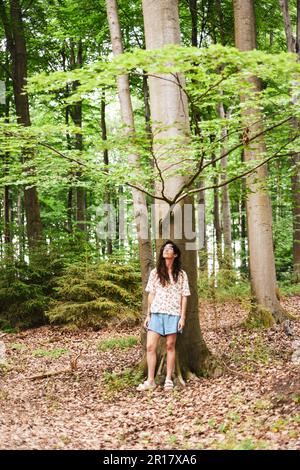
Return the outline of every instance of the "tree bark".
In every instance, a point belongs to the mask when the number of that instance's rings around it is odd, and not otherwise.
[[[139,256],[141,269],[143,296],[143,315],[145,316],[147,312],[147,297],[145,293],[145,289],[152,265],[152,252],[150,232],[148,225],[148,214],[145,194],[138,190],[133,188],[132,193],[133,199],[134,215],[138,238],[139,248]],[[125,132],[131,138],[135,138],[135,128],[133,111],[130,93],[128,74],[118,76],[117,82],[118,84],[118,93],[122,118],[123,123],[126,127]],[[113,54],[117,56],[123,53],[123,48],[122,37],[118,14],[117,4],[117,0],[106,0],[107,11]],[[128,156],[128,160],[134,171],[139,171],[140,167],[139,155],[131,153]]]
[[[266,191],[267,179],[267,165],[263,165],[256,171],[246,178],[246,185],[250,192],[247,196],[246,203],[249,247],[251,284],[252,292],[255,303],[255,315],[259,315],[264,324],[269,325],[275,321],[280,322],[286,317],[276,295],[277,284],[276,279],[272,232],[272,214],[270,198]],[[236,47],[242,51],[248,51],[256,48],[256,28],[254,6],[254,0],[234,0],[235,38]],[[248,146],[246,142],[248,137],[261,131],[261,124],[252,124],[260,119],[259,110],[249,106],[242,113],[242,118],[245,129],[244,139],[246,144],[244,148],[245,162],[262,159],[266,149],[263,137],[255,140]],[[253,93],[258,93],[261,88],[259,80],[255,77],[250,77],[249,82]],[[241,95],[241,101],[246,101],[245,95]]]
[[[157,200],[155,206],[155,215],[157,236],[156,245],[159,250],[165,238],[171,238],[180,247],[182,254],[183,268],[187,273],[190,285],[191,295],[188,299],[187,320],[184,334],[177,339],[176,354],[176,367],[177,375],[186,378],[190,372],[200,375],[216,373],[217,364],[207,347],[203,339],[200,328],[197,286],[197,256],[195,240],[195,233],[187,237],[186,232],[180,233],[180,225],[185,228],[184,213],[190,203],[190,221],[193,230],[195,226],[193,202],[192,198],[187,198],[171,208],[166,202]],[[173,141],[179,138],[185,148],[189,144],[190,135],[187,98],[172,76],[165,74],[154,77],[149,77],[150,105],[153,124],[153,149],[156,161],[161,171],[166,170],[170,163],[170,155],[178,157],[179,164],[174,165],[172,173],[164,181],[164,192],[168,199],[172,199],[187,177],[180,174],[180,162],[183,153],[175,147]],[[173,0],[142,0],[146,45],[147,49],[161,48],[167,44],[180,44],[180,35],[178,9],[178,2]],[[156,184],[156,194],[162,196],[162,182],[158,180]],[[178,74],[175,79],[184,87],[184,78]],[[165,139],[165,143],[161,145],[161,139]],[[164,236],[164,227],[167,232]],[[162,360],[160,355],[158,363]]]

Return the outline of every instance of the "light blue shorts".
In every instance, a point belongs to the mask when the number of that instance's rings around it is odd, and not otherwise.
[[[151,317],[148,326],[148,330],[154,331],[162,336],[178,333],[182,333],[182,330],[178,330],[178,324],[180,319],[180,315],[173,315],[162,313],[151,313]]]

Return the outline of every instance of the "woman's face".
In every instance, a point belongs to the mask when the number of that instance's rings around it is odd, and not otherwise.
[[[175,259],[177,256],[177,254],[175,254],[173,246],[170,244],[168,244],[164,247],[163,252],[163,258],[166,259]]]

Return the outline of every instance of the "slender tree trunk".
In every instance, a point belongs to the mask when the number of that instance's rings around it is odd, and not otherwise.
[[[105,93],[104,89],[102,93],[101,104],[101,133],[103,142],[105,142],[107,139],[106,119],[105,112]],[[110,191],[109,183],[106,185],[104,189],[105,193],[104,198],[104,203],[106,204],[110,204],[111,202]],[[108,150],[104,148],[103,154],[103,158],[106,172],[108,172],[109,159],[108,154]],[[112,254],[112,239],[108,236],[106,245],[107,250],[107,254],[110,255]]]
[[[186,204],[190,204],[190,217],[189,221],[193,231],[195,226],[193,202],[190,197],[171,208],[168,204],[163,201],[156,202],[157,250],[161,247],[164,238],[170,236],[182,251],[183,268],[187,271],[192,295],[188,299],[187,320],[183,336],[177,339],[176,354],[177,374],[186,377],[190,371],[200,375],[216,371],[216,363],[204,341],[200,330],[197,285],[197,254],[194,234],[187,238],[185,232],[181,233],[180,226],[183,222],[183,212],[189,208]],[[156,161],[162,171],[169,167],[169,153],[174,156],[174,151],[180,162],[183,152],[174,147],[173,140],[182,139],[183,147],[188,146],[190,135],[187,100],[185,95],[174,80],[174,76],[163,75],[155,77],[149,77],[150,103],[154,137],[153,148]],[[146,45],[146,49],[154,49],[162,47],[167,44],[180,44],[180,35],[178,9],[178,2],[174,0],[143,0],[143,10]],[[168,199],[172,199],[186,179],[179,171],[173,176],[169,176],[164,182],[164,193]],[[156,185],[156,194],[162,196],[162,184],[160,180]],[[184,88],[184,78],[177,74],[176,78]],[[160,142],[162,138],[169,141],[162,146]],[[172,168],[180,170],[180,164]],[[166,77],[171,80],[161,80]],[[164,226],[167,232],[164,236]]]
[[[222,45],[226,45],[225,28],[224,21],[224,17],[222,9],[221,0],[215,0],[215,7],[217,12],[219,23],[218,27],[219,26],[221,42]]]
[[[197,0],[188,0],[189,7],[191,16],[192,28],[192,36],[191,38],[192,42],[192,46],[197,47],[198,47],[198,11]]]
[[[139,247],[139,256],[141,269],[143,296],[143,314],[146,315],[147,311],[147,297],[145,293],[145,289],[152,265],[152,253],[150,231],[148,228],[148,214],[145,194],[136,189],[132,189],[135,222],[137,230]],[[125,133],[134,139],[135,133],[135,125],[129,86],[129,80],[128,75],[122,75],[118,77],[118,92],[122,118],[123,122],[126,127]],[[123,53],[123,48],[121,31],[119,22],[117,4],[116,0],[106,0],[107,12],[108,19],[113,52],[115,56],[119,55]],[[135,171],[140,169],[139,155],[131,153],[128,157],[129,162]]]
[[[123,187],[120,185],[118,189],[117,195],[118,199],[118,222],[122,222],[120,223],[122,224],[118,223],[117,227],[118,229],[117,234],[118,244],[118,248],[124,248],[125,228],[126,230],[125,223],[125,208],[123,202],[123,196],[124,192],[123,191]]]
[[[67,222],[66,226],[67,230],[70,234],[73,232],[73,191],[72,182],[73,172],[71,172],[70,178],[71,180],[69,184],[67,195]],[[61,52],[62,56],[62,62],[63,70],[67,72],[67,64],[66,45],[65,41]],[[68,128],[69,125],[70,111],[70,107],[68,104],[65,108],[65,123]],[[67,149],[70,150],[72,149],[71,137],[68,131],[66,133]],[[67,84],[65,88],[65,94],[68,98],[69,94],[69,85]]]
[[[222,216],[223,224],[224,246],[224,254],[223,261],[224,265],[227,269],[231,269],[232,265],[232,246],[231,223],[231,211],[229,193],[229,189],[226,184],[222,189]],[[226,152],[227,130],[225,125],[222,130],[222,134],[223,142],[221,150],[221,155],[224,155]],[[226,180],[227,156],[223,156],[221,160],[222,175],[221,178],[224,182]],[[220,118],[224,120],[226,116],[223,103],[218,106],[218,113]]]
[[[143,78],[143,96],[144,102],[146,130],[149,143],[150,150],[152,153],[152,138],[153,140],[151,125],[151,116],[149,100],[149,90],[147,77],[144,73]]]
[[[279,4],[282,10],[285,28],[285,32],[286,36],[287,44],[288,51],[293,52],[295,52],[295,38],[293,37],[291,23],[290,17],[289,10],[288,0],[279,0]]]
[[[267,165],[263,165],[246,179],[247,187],[250,191],[246,201],[250,262],[251,284],[253,296],[256,302],[256,315],[260,315],[261,320],[266,324],[271,324],[275,321],[282,321],[285,316],[276,295],[277,286],[272,234],[272,211],[270,198],[265,189],[267,182]],[[254,0],[234,0],[235,38],[236,47],[242,51],[248,51],[256,48],[256,31],[254,5]],[[251,145],[244,145],[245,162],[262,159],[266,149],[264,138],[262,137],[252,142]],[[260,124],[252,124],[259,120],[259,110],[249,106],[241,113],[245,129],[249,129],[250,136],[262,130]],[[252,76],[249,80],[253,93],[258,93],[261,89],[259,80]],[[245,101],[246,97],[242,95],[240,100]]]
[[[231,222],[231,209],[230,204],[229,189],[226,184],[222,189],[222,218],[223,224],[224,246],[224,252],[223,263],[225,268],[230,269],[232,268],[232,245]],[[219,0],[215,0],[217,14],[219,21],[219,25],[221,41],[221,45],[225,45],[225,36],[224,21],[223,17],[221,1]],[[226,179],[226,172],[228,157],[224,155],[221,160],[221,167],[222,169],[221,178],[224,182]],[[221,155],[226,154],[227,132],[225,124],[222,129],[222,136],[223,142],[221,150]],[[221,119],[225,120],[226,116],[224,108],[224,104],[221,102],[218,106],[217,110],[220,118]]]
[[[222,244],[222,230],[220,220],[219,197],[219,192],[218,188],[213,188],[213,196],[214,194],[213,201],[214,201],[213,210],[214,219],[213,220],[215,232],[216,242],[216,248],[218,264],[219,269],[221,269],[223,265]],[[219,182],[218,175],[213,177],[214,185],[218,185]],[[216,164],[215,162],[211,164],[213,168],[216,168]],[[215,160],[215,155],[212,155],[212,160]]]
[[[24,206],[21,192],[19,191],[18,190],[17,203],[17,215],[18,229],[19,251],[19,260],[24,263],[25,250],[25,246],[24,225]]]
[[[200,191],[198,194],[197,216],[198,220],[198,229],[199,233],[198,237],[199,241],[199,250],[198,254],[199,264],[201,275],[208,276],[208,264],[207,241],[206,229],[205,206],[205,191]],[[191,45],[194,47],[198,47],[198,0],[188,0],[191,17],[192,28],[191,41]],[[199,127],[195,123],[194,130],[196,136],[200,137],[200,131]],[[197,110],[194,114],[194,119],[200,122],[201,118],[200,114]],[[205,186],[204,176],[202,175],[200,179],[199,186],[200,188]]]
[[[11,213],[11,207],[10,188],[7,184],[4,187],[4,242],[6,246],[11,243],[12,239],[10,213]],[[4,115],[5,122],[8,123],[9,121],[9,114],[10,102],[8,93],[9,85],[9,77],[8,73],[9,67],[9,57],[8,59],[9,53],[8,48],[6,45],[5,58],[5,92]],[[9,152],[5,152],[3,156],[7,166],[9,165],[10,157]],[[5,168],[4,172],[7,173],[7,171]],[[10,253],[10,248],[7,252]]]
[[[198,194],[198,219],[199,241],[199,262],[200,272],[208,274],[208,266],[207,243],[206,225],[205,210],[205,191],[200,191]],[[200,188],[205,186],[204,178],[200,178],[199,187]]]
[[[83,187],[77,186],[76,191],[76,217],[77,227],[81,232],[86,232],[86,236],[88,235],[86,221],[86,191]],[[77,55],[75,49],[75,44],[71,39],[70,43],[70,63],[71,69],[82,68],[83,64],[83,55],[82,40],[80,39],[77,44]],[[70,113],[74,124],[80,128],[82,128],[82,101],[79,101],[70,107]],[[77,133],[75,136],[75,148],[81,152],[82,152],[83,148],[83,137],[81,133]],[[77,171],[76,174],[78,180],[80,180],[82,176],[81,171]],[[78,86],[77,81],[73,85],[73,91],[75,91]]]
[[[299,283],[300,277],[300,173],[299,168],[300,160],[299,153],[294,153],[291,157],[291,166],[295,169],[291,178],[292,185],[293,229],[293,276],[295,281]],[[288,0],[278,0],[282,10],[285,30],[288,52],[298,53],[298,62],[300,59],[300,0],[297,0],[297,18],[296,41],[292,33],[291,21],[290,17]],[[295,116],[292,121],[292,132],[298,131],[299,126],[299,121]],[[298,88],[299,86],[299,77],[295,77],[295,83]]]
[[[293,163],[295,170],[294,174],[292,177],[293,210],[293,272],[295,281],[298,282],[300,281],[300,169],[299,171],[300,163],[300,156],[298,152],[293,155]],[[297,0],[297,17],[296,40],[296,45],[295,49],[297,53],[298,57],[298,61],[300,61],[300,0]],[[295,118],[293,123],[295,128],[299,129],[299,121]],[[299,85],[299,79],[298,81],[298,87]]]
[[[19,0],[10,0],[10,12],[8,17],[4,1],[0,0],[0,14],[5,31],[9,51],[11,55],[13,86],[15,105],[18,123],[24,126],[31,126],[30,118],[28,96],[24,89],[27,77],[27,56],[26,43],[23,26],[22,14]],[[42,240],[42,226],[40,216],[40,210],[37,191],[36,187],[31,187],[27,189],[25,186],[24,195],[24,201],[26,216],[26,226],[29,245],[33,248]],[[30,152],[23,150],[24,159],[30,159]],[[27,172],[34,172],[33,167]]]
[[[247,232],[246,209],[246,184],[244,179],[243,178],[241,182],[242,190],[241,188],[240,211],[240,228],[241,250],[241,272],[248,275],[248,279],[250,277],[250,273],[248,268],[247,261],[248,258],[246,244],[247,236]],[[242,151],[241,159],[244,161],[244,151]]]

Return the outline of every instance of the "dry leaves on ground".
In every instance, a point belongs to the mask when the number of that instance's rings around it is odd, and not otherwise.
[[[184,388],[166,392],[161,388],[142,394],[135,390],[135,379],[130,370],[142,356],[142,348],[139,343],[126,349],[118,348],[99,350],[99,342],[112,338],[128,338],[133,336],[139,339],[140,327],[111,329],[96,332],[89,330],[70,330],[58,327],[45,327],[0,337],[6,348],[6,362],[0,366],[0,423],[1,427],[0,444],[1,449],[290,449],[300,449],[300,366],[291,361],[293,351],[292,342],[300,338],[300,322],[293,322],[293,337],[288,337],[279,325],[269,329],[246,329],[242,324],[246,314],[239,304],[229,303],[214,306],[206,301],[200,304],[200,319],[204,337],[209,347],[227,366],[226,373],[217,379],[191,378]],[[294,296],[283,300],[286,308],[298,315],[300,308],[300,297]],[[57,373],[33,380],[29,377],[46,374],[50,371]]]

